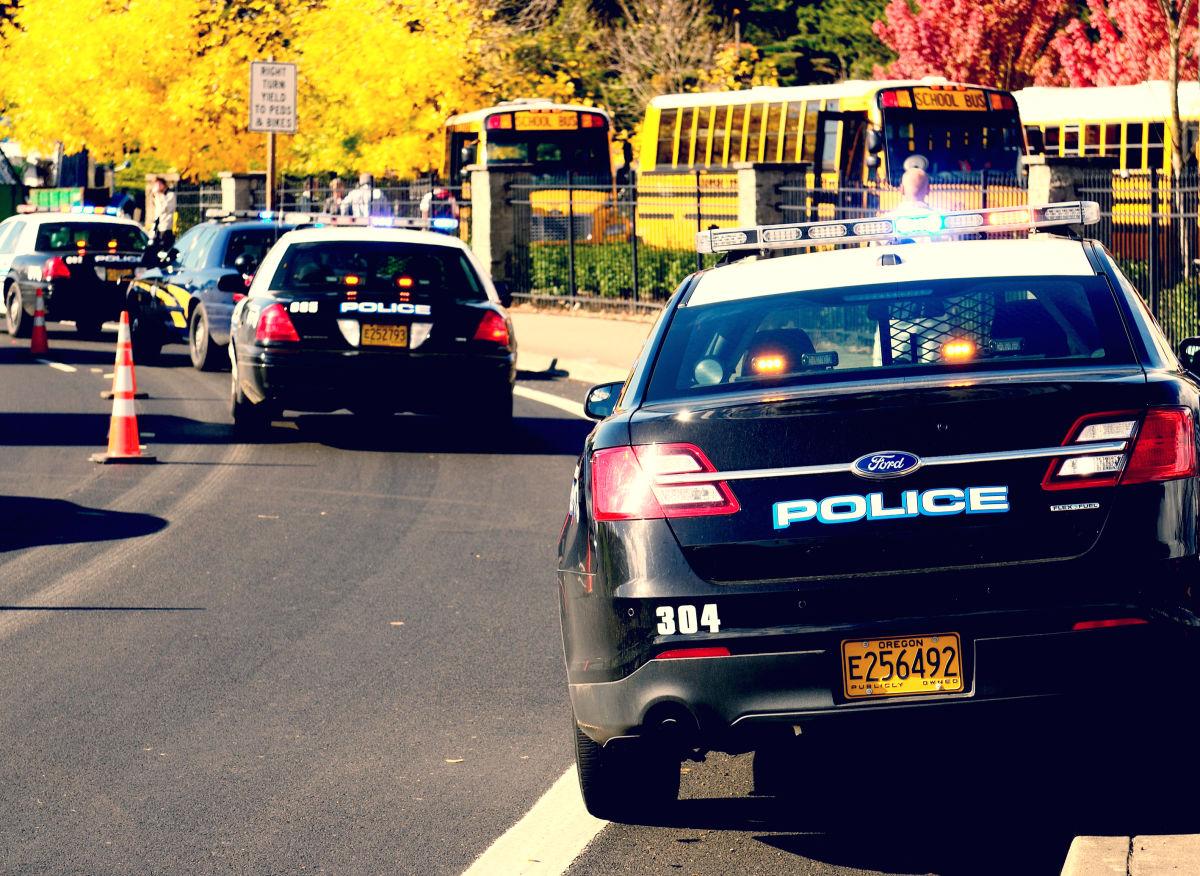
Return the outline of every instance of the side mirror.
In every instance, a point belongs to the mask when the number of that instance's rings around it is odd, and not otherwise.
[[[875,154],[881,152],[884,146],[882,131],[879,128],[869,127],[866,132],[866,146],[868,153]]]
[[[179,251],[173,247],[167,250],[159,250],[157,253],[157,260],[160,266],[165,268],[176,263],[179,257]]]
[[[879,156],[875,154],[868,154],[865,159],[865,163],[868,168],[878,168],[881,163]]]
[[[593,386],[588,393],[584,405],[584,410],[587,417],[596,420],[602,420],[610,416],[615,408],[623,386],[621,381]]]
[[[1200,337],[1189,337],[1180,342],[1177,349],[1179,360],[1184,369],[1195,374],[1200,374]]]
[[[1040,127],[1032,126],[1026,126],[1025,131],[1030,154],[1037,155],[1043,154],[1045,150],[1044,133]]]
[[[513,302],[513,295],[511,287],[507,281],[494,281],[493,283],[502,306],[506,308],[511,307]]]
[[[256,272],[258,265],[257,259],[251,253],[241,253],[234,259],[234,268],[238,270],[243,276],[251,276]]]
[[[229,273],[221,276],[217,281],[216,287],[218,291],[233,294],[245,294],[247,289],[247,282],[241,273]]]

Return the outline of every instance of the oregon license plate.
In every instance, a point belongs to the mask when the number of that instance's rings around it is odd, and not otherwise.
[[[962,91],[925,88],[913,88],[915,107],[919,110],[936,110],[985,111],[987,107],[986,97],[982,91],[972,90]]]
[[[956,632],[932,635],[899,636],[890,638],[846,640],[842,642],[842,667],[844,695],[848,698],[863,698],[958,693],[964,690],[960,637]]]
[[[122,282],[131,279],[134,272],[132,268],[104,268],[104,279],[108,282]]]
[[[376,346],[399,347],[403,348],[408,346],[408,325],[387,325],[365,324],[361,326],[361,345],[366,346]]]

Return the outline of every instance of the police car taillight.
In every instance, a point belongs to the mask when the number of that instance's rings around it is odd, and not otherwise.
[[[592,478],[594,514],[597,520],[657,519],[730,514],[738,512],[741,507],[727,484],[719,479],[719,474],[702,451],[693,445],[680,443],[611,448],[597,451],[592,455]],[[672,482],[672,476],[684,476],[684,482]]]
[[[71,276],[70,271],[64,260],[60,257],[53,257],[46,260],[43,266],[42,275],[43,282],[48,282],[61,279],[66,279]]]
[[[1063,446],[1094,445],[1098,452],[1055,459],[1051,463],[1042,482],[1043,488],[1049,490],[1107,487],[1176,479],[1196,475],[1195,433],[1191,410],[1180,407],[1149,408],[1139,424],[1137,412],[1121,412],[1092,415],[1081,418],[1071,428]],[[1133,441],[1132,449],[1127,449],[1129,441]]]
[[[500,314],[489,310],[484,315],[474,335],[475,340],[491,342],[504,346],[509,344],[509,334],[506,321]]]
[[[286,309],[279,302],[266,306],[259,317],[255,336],[257,341],[276,342],[298,342],[300,339]]]

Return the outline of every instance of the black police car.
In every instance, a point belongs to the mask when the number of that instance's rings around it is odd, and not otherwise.
[[[870,727],[877,756],[888,757],[884,720],[930,721],[924,744],[936,751],[942,724],[988,704],[999,711],[1029,701],[1082,703],[1126,709],[1179,698],[1171,684],[1195,665],[1198,610],[1197,379],[1193,362],[1200,340],[1185,341],[1178,358],[1133,288],[1100,243],[1044,233],[1025,239],[954,240],[897,245],[888,241],[1094,220],[1095,204],[1074,204],[703,232],[701,250],[733,253],[866,240],[880,245],[738,261],[687,277],[667,306],[626,383],[593,388],[586,407],[598,423],[577,468],[558,558],[562,624],[580,782],[588,809],[609,820],[646,821],[678,792],[680,758],[708,751],[756,752],[756,778],[770,783],[772,768],[797,755],[797,731]]]
[[[373,417],[403,411],[462,415],[501,431],[511,422],[516,349],[512,327],[495,288],[462,241],[429,231],[367,226],[365,220],[328,216],[284,235],[268,254],[253,281],[249,294],[234,310],[231,335],[231,406],[235,427],[250,434],[264,429],[282,410],[329,411],[345,408]]]
[[[184,233],[160,266],[151,268],[129,286],[128,297],[132,336],[137,358],[143,360],[155,357],[166,343],[187,343],[193,367],[207,371],[227,367],[230,320],[235,303],[247,292],[248,280],[272,245],[293,226],[283,223],[258,219],[258,214],[238,214],[203,222]]]
[[[148,238],[136,223],[105,212],[105,208],[77,207],[69,211],[47,211],[28,208],[0,223],[0,292],[4,303],[5,325],[9,335],[27,337],[32,329],[37,290],[42,288],[47,320],[73,320],[80,335],[92,337],[99,335],[103,323],[118,318],[124,304],[124,289],[142,260]]]

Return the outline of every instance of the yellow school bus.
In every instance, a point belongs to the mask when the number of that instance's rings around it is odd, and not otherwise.
[[[1016,102],[1010,92],[933,78],[916,81],[848,81],[834,84],[792,87],[763,87],[740,91],[663,95],[649,101],[639,146],[639,233],[651,241],[671,246],[685,215],[696,216],[696,206],[678,194],[688,173],[697,179],[704,193],[699,224],[729,224],[736,219],[736,165],[747,162],[794,166],[803,186],[833,190],[846,183],[879,191],[878,206],[886,210],[899,199],[895,191],[909,157],[921,155],[930,174],[938,206],[962,208],[981,206],[978,171],[995,171],[997,177],[1014,179],[1026,145]]]
[[[1014,93],[1033,152],[1111,170],[1111,208],[1114,227],[1110,247],[1122,257],[1146,258],[1151,208],[1151,170],[1169,176],[1171,169],[1170,83],[1163,81],[1149,81],[1133,85],[1083,88],[1031,87]],[[1200,147],[1200,84],[1182,81],[1179,90],[1179,107],[1184,138],[1183,153],[1185,166],[1195,166]],[[1172,212],[1171,179],[1165,175],[1157,186],[1160,205],[1159,227],[1169,226]]]

